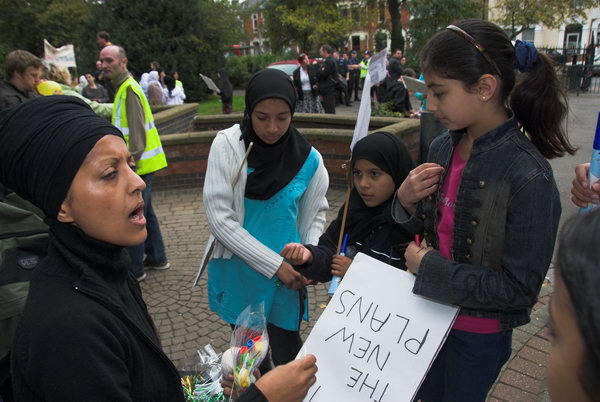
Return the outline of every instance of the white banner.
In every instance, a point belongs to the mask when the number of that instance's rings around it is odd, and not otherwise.
[[[357,142],[368,134],[368,130],[371,114],[371,99],[370,92],[372,85],[374,85],[385,79],[387,73],[385,64],[386,62],[387,49],[384,49],[371,58],[368,67],[368,73],[365,79],[363,86],[360,105],[352,140],[350,147],[352,151]]]
[[[55,48],[44,38],[44,59],[49,62],[61,67],[77,67],[76,64],[74,49],[73,45],[66,45],[59,48]]]
[[[336,292],[310,334],[299,356],[314,354],[317,359],[317,381],[306,395],[305,402],[329,402],[333,401],[356,402],[368,401],[383,402],[399,402],[412,400],[446,337],[457,315],[458,308],[429,300],[412,293],[415,276],[360,253],[355,258]]]
[[[218,87],[211,78],[204,75],[200,73],[201,74],[199,74],[201,78],[210,90],[218,94],[220,93],[220,89]]]

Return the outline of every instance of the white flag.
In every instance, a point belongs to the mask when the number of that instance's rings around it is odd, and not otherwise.
[[[76,63],[74,49],[73,45],[66,45],[59,48],[54,47],[44,38],[44,59],[49,62],[61,67],[76,67]]]
[[[359,110],[351,144],[350,147],[352,151],[357,142],[368,134],[368,130],[371,113],[371,101],[370,92],[372,85],[379,83],[385,78],[387,73],[385,65],[387,52],[387,49],[384,49],[371,58],[371,60],[368,66],[368,73],[364,82]]]

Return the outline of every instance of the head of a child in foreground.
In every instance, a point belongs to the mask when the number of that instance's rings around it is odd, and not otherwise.
[[[376,132],[365,137],[357,142],[352,152],[352,159],[351,163],[353,183],[355,189],[367,207],[377,207],[391,199],[395,191],[406,177],[412,168],[412,160],[403,142],[392,133]]]
[[[600,250],[597,246],[600,235],[600,208],[588,214],[576,216],[564,224],[559,241],[558,264],[555,274],[555,289],[550,305],[550,324],[552,335],[552,346],[548,366],[548,378],[550,395],[553,402],[576,401],[596,401],[600,399],[600,318],[600,291]]]

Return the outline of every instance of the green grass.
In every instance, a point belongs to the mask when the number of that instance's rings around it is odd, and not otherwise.
[[[206,101],[200,103],[198,109],[198,115],[207,115],[222,114],[222,105],[220,101],[220,97],[216,95],[210,95]],[[235,95],[233,98],[233,112],[243,112],[245,108],[245,103],[244,96],[240,95]]]

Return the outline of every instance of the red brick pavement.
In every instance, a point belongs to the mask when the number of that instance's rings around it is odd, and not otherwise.
[[[552,286],[548,281],[542,289],[538,303],[534,307],[532,315],[532,322],[523,327],[513,330],[513,354],[503,369],[496,383],[489,394],[488,401],[548,401],[547,386],[547,366],[551,344],[547,326],[548,312],[547,305],[553,290]]]

